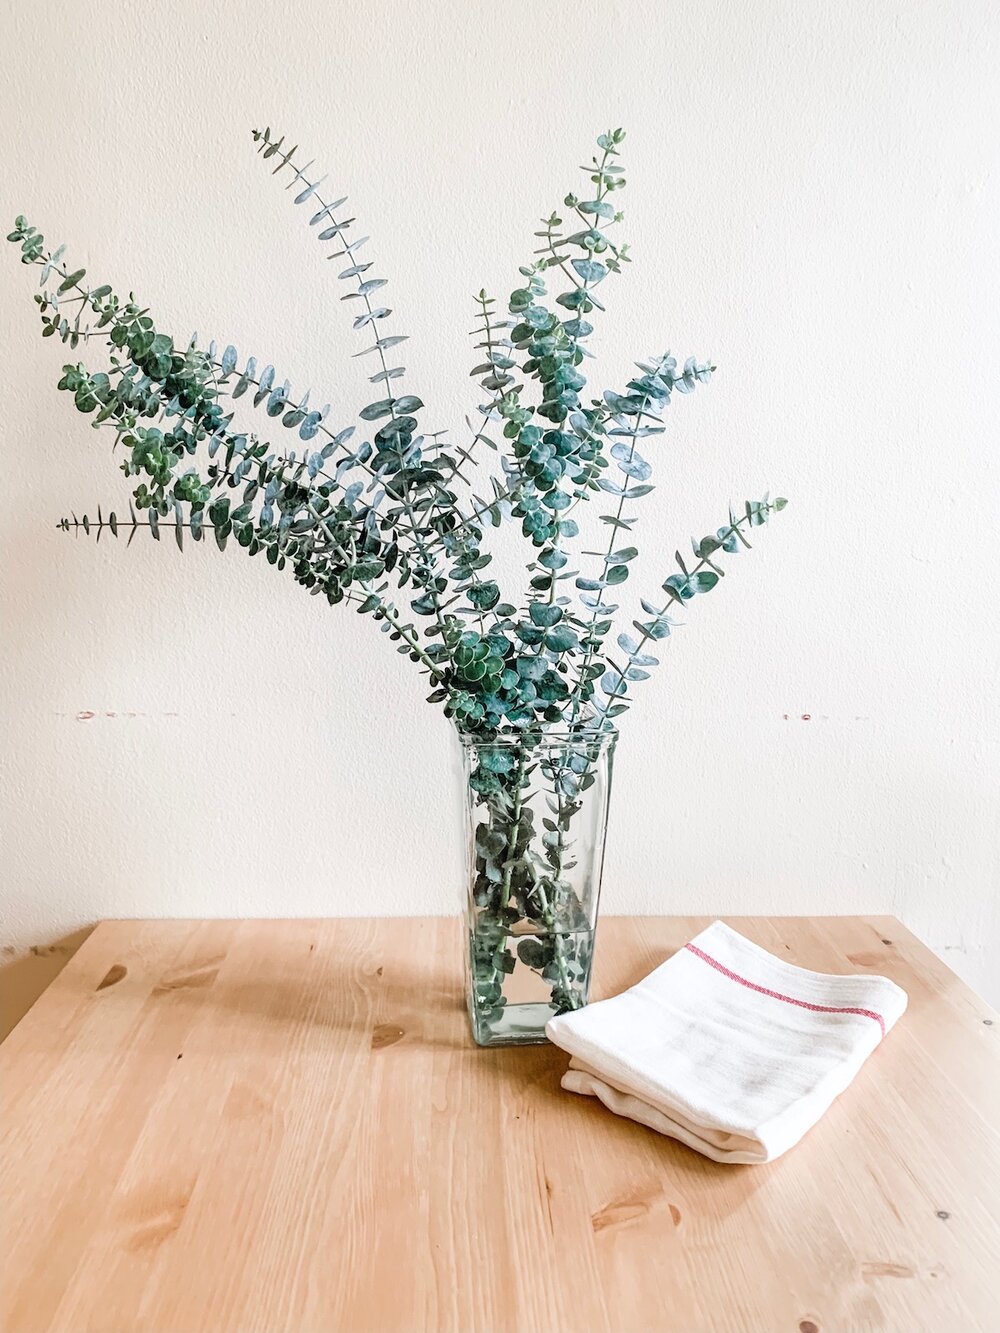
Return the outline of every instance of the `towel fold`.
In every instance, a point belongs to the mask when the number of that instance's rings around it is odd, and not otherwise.
[[[551,1019],[545,1028],[549,1039],[573,1057],[561,1085],[570,1091],[599,1098],[611,1110],[680,1141],[717,1162],[767,1163],[788,1150],[816,1123],[906,1009],[906,992],[885,977],[827,975],[806,970],[776,958],[718,920],[635,986],[615,997]]]

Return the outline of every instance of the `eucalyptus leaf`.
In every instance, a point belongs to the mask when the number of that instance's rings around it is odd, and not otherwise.
[[[541,627],[551,627],[555,625],[562,619],[563,613],[562,608],[557,605],[538,602],[532,602],[529,607],[529,613],[532,623]]]

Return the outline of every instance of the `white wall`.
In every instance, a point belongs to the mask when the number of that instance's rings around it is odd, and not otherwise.
[[[627,224],[636,257],[594,339],[596,388],[621,383],[633,358],[669,347],[717,359],[717,381],[670,408],[670,432],[655,448],[660,488],[647,503],[638,591],[659,586],[676,546],[722,522],[729,499],[780,491],[793,502],[714,594],[695,605],[627,722],[618,771],[604,901],[609,912],[895,912],[995,999],[1000,948],[997,569],[998,155],[1000,8],[991,0],[884,0],[538,4],[538,0],[271,4],[38,0],[3,17],[4,218],[24,212],[98,279],[134,289],[176,336],[215,334],[333,398],[345,424],[370,395],[337,285],[302,217],[254,157],[250,127],[268,121],[315,155],[364,221],[408,343],[409,386],[429,403],[425,424],[458,427],[473,404],[470,295],[482,286],[505,295],[532,246],[534,223],[576,185],[592,138],[610,123],[627,126]],[[73,542],[53,526],[66,510],[125,503],[110,447],[55,389],[64,349],[39,339],[31,273],[1,253],[4,816],[3,944],[19,950],[106,915],[445,913],[458,896],[457,785],[446,722],[422,702],[423,682],[365,620],[323,607],[267,567],[205,548]]]

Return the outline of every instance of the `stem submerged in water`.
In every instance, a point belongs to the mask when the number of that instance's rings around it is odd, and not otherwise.
[[[519,837],[523,792],[525,761],[523,750],[519,750],[519,755],[514,780],[515,795],[512,827],[506,850],[507,854],[504,866],[500,906],[502,915],[508,907],[513,869],[516,861],[517,842]]]
[[[553,1014],[581,1007],[587,1001],[601,867],[614,735],[525,742],[466,742],[470,821],[473,832],[469,911],[470,1008],[476,1040],[484,1045],[544,1041],[544,1024]]]

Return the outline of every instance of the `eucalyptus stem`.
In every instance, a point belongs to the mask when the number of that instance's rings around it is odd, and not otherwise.
[[[524,751],[519,751],[514,783],[514,798],[513,821],[508,846],[508,855],[504,866],[500,900],[501,914],[507,909],[510,895],[514,855],[520,831],[525,761]]]

